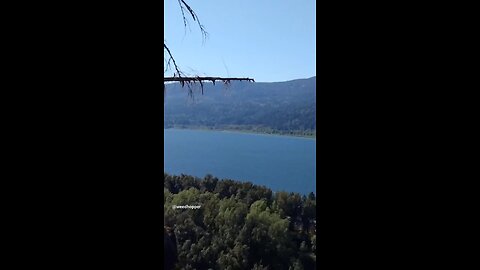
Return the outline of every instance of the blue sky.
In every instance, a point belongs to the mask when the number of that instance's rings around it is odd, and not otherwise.
[[[316,76],[316,5],[314,0],[190,0],[186,1],[195,11],[208,33],[208,37],[203,43],[201,34],[195,21],[189,18],[189,25],[185,30],[177,0],[164,0],[164,39],[174,55],[179,66],[188,75],[235,77],[252,77],[258,82],[275,82]],[[173,72],[167,72],[164,76],[171,76]]]

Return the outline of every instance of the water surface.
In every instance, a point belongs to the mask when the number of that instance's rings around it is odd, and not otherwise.
[[[264,185],[275,191],[285,190],[291,192],[298,192],[304,194],[315,192],[316,184],[316,139],[294,137],[215,131],[185,130],[180,129],[164,129],[164,164],[165,172],[177,175],[181,173],[201,177],[210,174],[221,179],[225,178],[242,181],[249,181],[255,184]]]

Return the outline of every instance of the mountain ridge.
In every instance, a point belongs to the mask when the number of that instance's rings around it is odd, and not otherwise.
[[[248,131],[275,134],[297,135],[314,136],[316,131],[316,77],[279,82],[232,82],[228,84],[218,83],[214,84],[210,82],[203,84],[203,93],[199,84],[192,85],[193,95],[189,96],[187,87],[182,87],[178,84],[166,84],[165,111],[165,117],[164,128],[199,128]]]

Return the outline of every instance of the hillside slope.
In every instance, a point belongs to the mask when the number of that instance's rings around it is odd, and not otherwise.
[[[165,111],[165,119],[164,128],[199,128],[245,130],[261,132],[287,134],[314,135],[316,128],[316,77],[294,80],[285,82],[263,83],[233,82],[227,86],[221,83],[214,84],[205,82],[203,96],[199,85],[195,86],[193,98],[189,97],[187,89],[182,87],[178,84],[170,84],[166,86]]]

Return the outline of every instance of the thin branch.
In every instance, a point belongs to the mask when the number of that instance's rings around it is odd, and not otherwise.
[[[186,28],[188,22],[185,16],[184,8],[185,9],[186,8],[189,13],[194,21],[196,21],[201,32],[202,36],[202,43],[205,42],[206,38],[208,37],[208,33],[206,31],[204,27],[201,23],[197,15],[193,9],[183,0],[178,0],[179,5],[181,9],[184,26]]]
[[[186,0],[177,0],[180,7],[184,24],[185,29],[186,28],[188,21],[185,14],[185,9],[186,9],[194,21],[196,21],[200,29],[202,36],[202,42],[204,42],[208,35],[204,27],[201,23],[197,15],[193,9],[184,1]],[[164,60],[165,62],[165,66],[164,73],[168,71],[171,66],[172,62],[175,70],[174,74],[174,76],[183,77],[184,74],[181,72],[179,67],[176,62],[174,57],[169,48],[166,44],[164,39],[164,52],[166,51],[168,55],[168,60]],[[182,80],[182,86],[184,85]]]
[[[164,82],[171,82],[175,81],[179,82],[183,81],[184,82],[190,81],[188,82],[210,81],[214,82],[217,81],[221,81],[225,82],[230,81],[249,81],[254,82],[254,79],[250,78],[234,78],[214,77],[201,77],[197,76],[195,77],[164,77]]]
[[[193,92],[189,84],[199,82],[201,87],[201,91],[203,95],[204,86],[203,83],[205,81],[210,81],[215,85],[216,80],[217,81],[221,81],[225,84],[228,85],[233,81],[244,81],[255,82],[254,79],[250,78],[234,78],[214,77],[202,77],[198,76],[194,77],[164,77],[164,82],[179,82],[182,86],[182,88],[186,82],[188,89],[189,87],[189,94],[192,96]]]
[[[177,76],[182,77],[182,73],[183,74],[180,70],[170,50],[166,44],[164,42],[164,50],[166,50],[169,56],[168,62],[167,63],[167,67],[170,66],[170,62],[173,62],[175,70],[176,70],[176,75],[179,75]],[[174,75],[175,77],[175,72]]]
[[[225,85],[229,85],[231,81],[249,81],[254,82],[254,80],[250,78],[233,78],[211,77],[186,77],[177,64],[169,48],[164,42],[164,50],[168,55],[168,60],[164,60],[165,62],[165,68],[164,73],[171,68],[172,63],[175,70],[173,77],[164,77],[164,82],[179,82],[183,88],[186,85],[189,91],[189,93],[193,98],[193,91],[190,84],[198,82],[201,87],[202,93],[203,95],[203,81],[211,81],[214,85],[216,81],[222,81]],[[181,10],[184,26],[186,28],[188,24],[188,21],[185,14],[185,8],[195,22],[196,21],[201,32],[202,36],[202,44],[208,36],[208,34],[203,26],[194,10],[183,0],[177,0]],[[165,86],[164,88],[164,95],[165,93]]]

